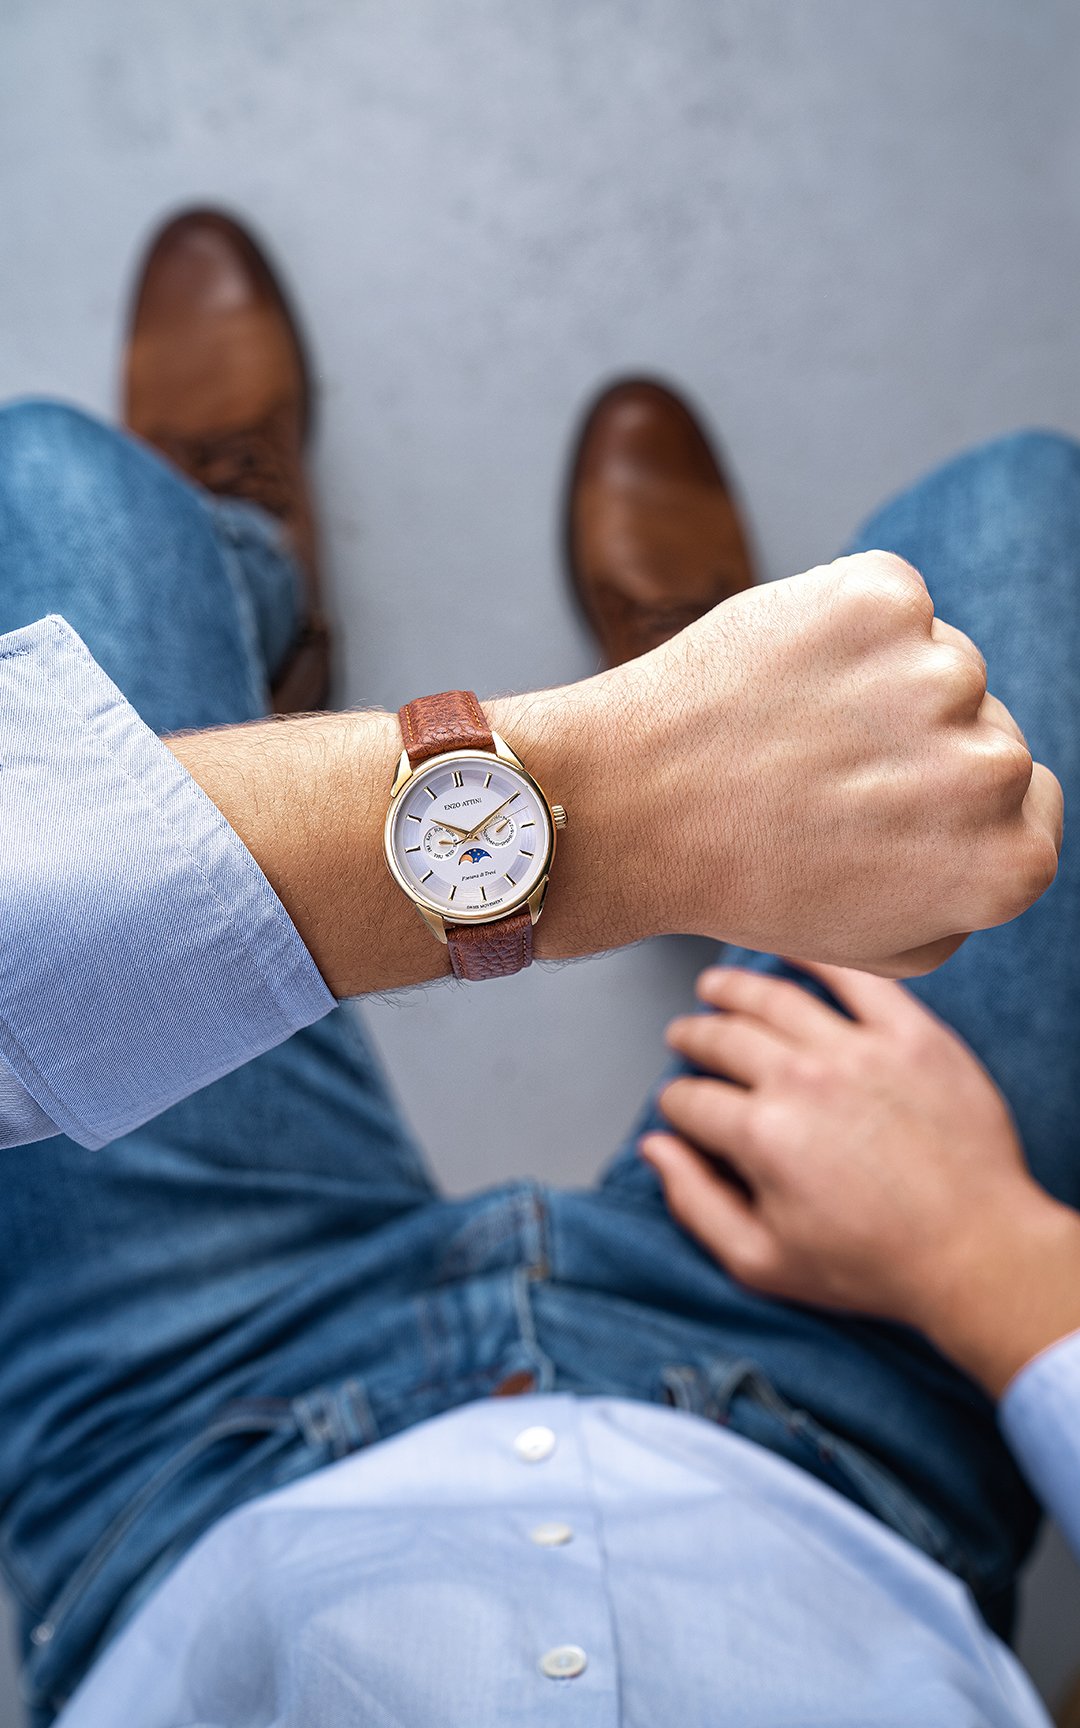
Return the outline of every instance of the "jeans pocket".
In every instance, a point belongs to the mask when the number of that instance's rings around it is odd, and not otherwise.
[[[115,1631],[158,1579],[216,1518],[252,1493],[266,1491],[323,1462],[332,1454],[330,1445],[313,1444],[290,1400],[245,1400],[227,1406],[164,1459],[99,1534],[30,1631],[30,1652],[22,1675],[27,1701],[38,1708],[60,1708],[70,1687],[103,1639]]]
[[[968,1584],[973,1583],[974,1569],[944,1522],[886,1466],[856,1444],[830,1430],[807,1411],[789,1403],[752,1360],[711,1360],[700,1364],[666,1369],[663,1378],[664,1401],[692,1410],[779,1454],[835,1489]]]

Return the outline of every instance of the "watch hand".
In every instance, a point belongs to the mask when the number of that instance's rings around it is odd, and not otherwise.
[[[514,794],[507,798],[487,816],[465,835],[466,840],[474,839],[484,828],[490,825],[495,816],[511,802]]]
[[[440,818],[435,820],[434,827],[442,827],[464,839],[469,837],[468,831],[462,830],[447,822]]]

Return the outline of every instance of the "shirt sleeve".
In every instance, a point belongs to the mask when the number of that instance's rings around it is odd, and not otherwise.
[[[0,638],[0,1055],[0,1145],[44,1137],[53,1127],[89,1148],[100,1147],[323,1016],[333,1005],[332,997],[280,901],[235,832],[162,742],[145,726],[64,619],[51,617]]]
[[[1020,1371],[1007,1388],[999,1408],[999,1421],[1008,1442],[1039,1500],[1060,1526],[1074,1554],[1080,1560],[1080,1330],[1042,1352]]]

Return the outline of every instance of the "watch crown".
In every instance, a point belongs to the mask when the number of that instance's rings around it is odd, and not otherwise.
[[[561,804],[556,804],[552,806],[552,816],[554,823],[556,829],[565,829],[568,822],[567,812]]]

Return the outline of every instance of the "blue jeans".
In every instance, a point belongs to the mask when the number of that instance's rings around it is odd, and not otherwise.
[[[234,1505],[529,1372],[539,1387],[663,1401],[721,1421],[781,1453],[867,1508],[967,1580],[991,1623],[1007,1630],[1014,1577],[1033,1537],[1037,1512],[1002,1442],[985,1395],[906,1329],[775,1302],[739,1288],[669,1219],[654,1178],[628,1143],[596,1190],[561,1192],[522,1182],[453,1202],[437,1195],[351,1008],[347,1007],[97,1154],[60,1137],[0,1156],[0,1559],[23,1612],[26,1695],[45,1723],[109,1637],[197,1536]],[[156,730],[244,721],[265,710],[268,681],[295,627],[297,577],[274,524],[250,506],[214,503],[135,443],[62,406],[29,403],[0,410],[0,629],[61,611]],[[986,652],[993,686],[1073,796],[1080,796],[1077,729],[1069,696],[1080,654],[1080,448],[1056,436],[1026,433],[961,458],[882,510],[857,542],[897,550],[923,569],[943,615],[969,632]],[[1037,1177],[1058,1196],[1080,1206],[1080,1155],[1075,1102],[1080,1090],[1080,895],[1069,849],[1056,887],[1020,922],[973,939],[917,992],[967,1037],[1009,1096]]]

